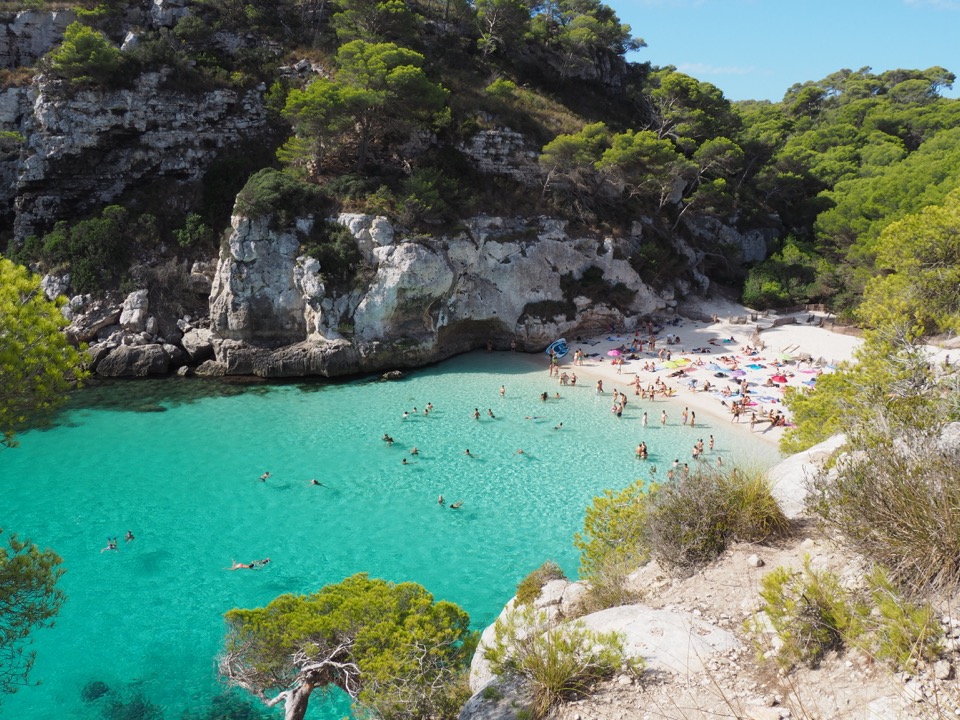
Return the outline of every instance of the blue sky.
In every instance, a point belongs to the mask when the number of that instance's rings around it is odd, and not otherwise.
[[[764,99],[779,101],[791,84],[820,79],[842,68],[856,70],[868,65],[875,73],[898,68],[924,69],[939,64],[960,77],[960,0],[605,0],[648,46],[629,56],[632,61],[648,61],[657,66],[675,65],[678,70],[719,87],[729,100]],[[960,97],[960,81],[944,96]]]

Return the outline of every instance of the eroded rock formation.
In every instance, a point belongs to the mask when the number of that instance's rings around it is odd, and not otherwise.
[[[233,231],[223,250],[214,280],[210,303],[216,358],[228,374],[251,372],[263,376],[334,375],[420,365],[492,343],[502,349],[515,342],[520,350],[540,350],[556,338],[601,332],[613,325],[632,326],[637,318],[660,310],[674,301],[649,289],[626,259],[630,243],[640,242],[638,237],[623,239],[570,236],[563,221],[545,218],[530,222],[483,216],[470,219],[462,232],[426,239],[400,237],[385,218],[361,215],[341,215],[337,220],[354,234],[365,261],[369,282],[345,292],[331,291],[323,281],[323,269],[317,260],[301,255],[300,239],[309,233],[315,218],[305,218],[282,230],[272,228],[268,219],[233,218]]]

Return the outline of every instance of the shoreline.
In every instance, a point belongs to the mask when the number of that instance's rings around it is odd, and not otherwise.
[[[671,425],[678,421],[681,406],[697,414],[698,421],[709,417],[711,422],[744,428],[740,432],[777,448],[786,428],[771,425],[767,413],[780,411],[790,419],[782,400],[784,388],[810,386],[819,374],[832,371],[834,364],[853,358],[854,351],[863,343],[862,338],[832,332],[815,322],[780,325],[760,330],[757,325],[718,320],[705,322],[678,314],[673,322],[664,325],[657,334],[654,350],[645,349],[636,353],[636,359],[625,359],[620,374],[608,352],[650,338],[647,333],[624,332],[568,341],[569,353],[559,361],[560,372],[576,373],[594,384],[602,379],[606,395],[616,389],[627,394],[628,406],[643,402],[676,409],[669,412]],[[729,408],[734,400],[717,397],[714,391],[690,390],[690,384],[694,379],[698,388],[707,380],[718,390],[727,387],[733,390],[738,383],[728,368],[763,366],[741,373],[748,384],[752,404],[736,423]],[[750,311],[735,303],[705,304],[695,310],[702,316],[750,316]],[[637,376],[646,388],[659,378],[674,394],[641,401],[632,384]],[[664,368],[658,356],[661,348],[670,352],[674,361],[685,362],[683,375],[673,378],[668,376],[676,370]],[[581,365],[574,365],[574,353],[578,348],[588,354]],[[706,366],[717,363],[725,376],[718,379]],[[750,415],[756,411],[758,419],[754,430],[750,431]],[[767,385],[771,376],[783,377],[785,381]],[[677,336],[675,344],[665,344],[668,333]],[[806,317],[820,319],[820,313],[802,313]],[[748,346],[757,351],[754,355],[745,354]],[[655,367],[653,371],[642,369],[645,363]],[[550,363],[544,355],[544,368]]]

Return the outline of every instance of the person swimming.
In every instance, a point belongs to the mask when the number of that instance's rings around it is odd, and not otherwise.
[[[233,560],[232,565],[228,570],[234,571],[240,569],[255,569],[256,566],[255,563],[251,563],[247,564],[243,563],[239,563]]]
[[[125,537],[125,541],[129,542],[135,539],[135,537],[131,530],[127,530]]]
[[[464,501],[460,500],[456,502],[451,504],[450,507],[452,509],[458,509],[462,506],[463,502]]]
[[[111,538],[107,537],[107,543],[106,547],[102,548],[100,552],[104,552],[109,550],[118,551],[117,541],[117,537]]]
[[[415,446],[411,449],[410,454],[414,456],[415,456],[419,455],[419,451],[417,447]]]
[[[409,464],[407,459],[405,456],[402,460],[402,465],[407,465]]]
[[[443,506],[444,502],[444,498],[442,494],[440,494],[437,501],[438,505]]]
[[[465,455],[469,457],[473,457],[469,449],[465,449],[464,454]]]
[[[260,481],[265,481],[271,477],[270,471],[266,471],[259,477]]]

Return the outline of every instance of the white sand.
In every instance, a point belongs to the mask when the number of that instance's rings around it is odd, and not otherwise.
[[[790,415],[782,402],[784,386],[800,387],[816,378],[818,372],[830,372],[834,364],[850,359],[863,340],[855,336],[837,333],[818,325],[821,315],[817,315],[815,324],[806,324],[808,313],[796,315],[798,323],[769,327],[776,316],[758,318],[758,322],[734,323],[730,319],[751,316],[751,310],[725,301],[699,301],[695,311],[702,316],[717,316],[719,321],[710,323],[682,318],[677,325],[668,324],[658,333],[655,351],[650,352],[645,345],[638,359],[626,359],[620,375],[608,352],[622,346],[630,347],[634,341],[634,333],[604,335],[579,342],[567,337],[570,353],[561,361],[561,372],[577,373],[578,385],[589,384],[592,388],[600,378],[608,395],[615,389],[628,394],[628,404],[638,400],[631,385],[639,374],[644,389],[659,378],[676,392],[667,408],[671,424],[680,422],[680,405],[702,417],[709,416],[730,422],[732,398],[725,399],[699,390],[707,379],[718,390],[728,387],[734,391],[737,380],[729,375],[720,379],[705,366],[713,362],[726,368],[737,367],[746,373],[751,399],[756,401],[740,419],[739,426],[750,433],[750,414],[755,411],[759,419],[771,410]],[[669,377],[677,368],[663,368],[656,355],[662,347],[669,350],[674,361],[683,358],[703,365],[676,378]],[[758,421],[752,434],[763,441],[778,442],[784,430],[770,427],[769,421]],[[757,325],[763,328],[758,335],[763,347],[757,355],[748,356],[744,350],[747,345],[755,346]],[[589,354],[582,366],[574,367],[574,352],[578,347]],[[780,387],[763,386],[769,377],[784,374],[786,382],[776,382]],[[666,335],[673,333],[681,338],[677,344],[666,344]],[[645,362],[655,363],[657,370],[651,373],[642,369]],[[698,391],[688,389],[691,379],[696,379]],[[641,330],[638,339],[649,340],[649,334]],[[765,365],[764,369],[748,369],[749,364]],[[788,361],[780,359],[784,352],[796,359]],[[694,348],[706,348],[711,352],[690,352]],[[809,357],[812,361],[796,362],[800,357]],[[720,342],[733,337],[733,344]],[[665,402],[659,394],[656,402]]]

